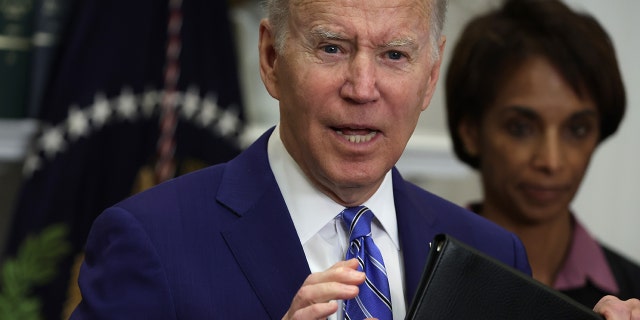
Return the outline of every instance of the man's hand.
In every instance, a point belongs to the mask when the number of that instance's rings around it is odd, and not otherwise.
[[[640,320],[640,300],[636,299],[631,299],[623,301],[614,296],[608,295],[601,299],[595,306],[593,310],[602,315],[608,320]]]
[[[352,259],[347,261],[340,261],[325,271],[314,273],[308,276],[302,286],[294,297],[290,308],[282,319],[324,319],[338,310],[338,304],[335,300],[346,300],[356,297],[359,291],[358,285],[364,282],[365,278],[364,272],[357,271],[358,263],[356,259]]]

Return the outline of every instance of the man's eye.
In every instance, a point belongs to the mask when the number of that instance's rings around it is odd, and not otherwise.
[[[401,52],[395,51],[391,51],[387,53],[388,58],[390,58],[392,60],[399,60],[403,58],[404,56]]]
[[[323,48],[325,53],[327,53],[334,54],[339,52],[339,50],[337,46],[333,45],[328,45]]]

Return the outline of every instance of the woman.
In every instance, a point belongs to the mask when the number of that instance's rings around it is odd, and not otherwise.
[[[595,240],[574,215],[570,206],[597,146],[616,131],[623,117],[626,102],[624,89],[613,46],[606,32],[595,19],[585,14],[575,12],[559,1],[546,0],[514,0],[505,2],[502,7],[474,19],[465,28],[454,50],[446,79],[446,94],[449,130],[453,140],[455,153],[461,160],[480,172],[484,201],[470,205],[472,210],[514,232],[522,239],[527,250],[534,278],[565,293],[590,308],[603,296],[611,294],[623,299],[640,297],[640,267]]]

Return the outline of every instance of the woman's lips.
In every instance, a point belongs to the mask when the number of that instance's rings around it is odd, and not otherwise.
[[[528,198],[535,200],[538,202],[548,202],[556,200],[563,196],[567,189],[566,187],[562,186],[550,186],[528,185],[524,185],[520,188]]]

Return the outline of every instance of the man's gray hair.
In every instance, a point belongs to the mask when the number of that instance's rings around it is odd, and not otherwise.
[[[264,0],[264,7],[266,11],[267,17],[272,25],[275,36],[275,49],[279,52],[283,52],[289,30],[287,26],[289,15],[289,4],[290,0]],[[431,32],[430,36],[434,52],[434,57],[437,58],[439,53],[438,42],[441,37],[446,15],[448,0],[423,0],[428,2],[432,14],[430,20],[431,24],[430,28]]]

